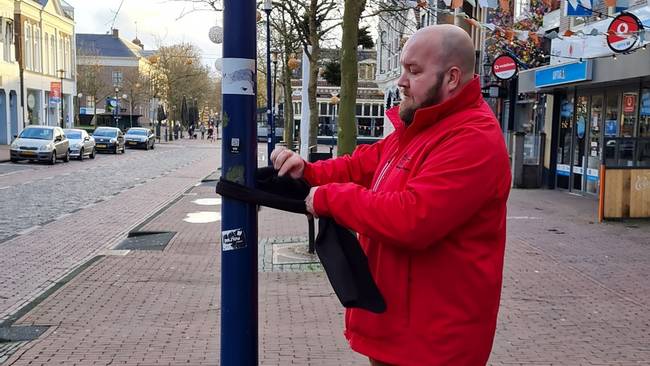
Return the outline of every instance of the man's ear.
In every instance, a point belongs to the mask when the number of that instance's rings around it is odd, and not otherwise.
[[[450,68],[447,74],[448,76],[447,86],[448,86],[449,93],[453,93],[457,90],[461,83],[462,74],[461,69],[455,66],[451,68]]]

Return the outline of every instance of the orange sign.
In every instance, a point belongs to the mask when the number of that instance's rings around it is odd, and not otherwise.
[[[634,113],[636,110],[636,95],[634,94],[625,94],[623,98],[623,112],[626,113]]]
[[[50,98],[57,99],[61,97],[61,83],[59,82],[51,82],[50,93]]]

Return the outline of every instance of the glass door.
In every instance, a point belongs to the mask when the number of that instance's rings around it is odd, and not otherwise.
[[[573,135],[574,140],[573,143],[572,186],[574,190],[582,191],[584,186],[584,179],[586,167],[585,147],[586,143],[586,134],[588,126],[589,114],[588,115],[589,103],[589,96],[579,96],[577,99],[575,114],[575,132]]]
[[[573,131],[573,118],[574,100],[573,95],[562,96],[560,107],[559,135],[557,155],[556,176],[556,184],[558,188],[566,189],[570,189],[571,155],[571,151]]]
[[[595,95],[591,97],[590,117],[589,124],[589,135],[587,141],[587,145],[586,149],[588,153],[587,162],[586,181],[586,192],[594,194],[599,193],[599,172],[601,156],[601,127],[603,123],[603,95]]]

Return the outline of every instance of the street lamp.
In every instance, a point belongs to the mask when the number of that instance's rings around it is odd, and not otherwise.
[[[129,102],[130,118],[130,127],[133,127],[132,120],[132,115],[133,111],[132,104],[132,100],[129,99],[127,94],[123,94],[122,97],[122,99]]]
[[[330,154],[333,158],[334,135],[336,127],[336,124],[335,119],[337,115],[337,105],[339,104],[340,100],[340,99],[337,93],[332,93],[332,98],[331,96],[330,102],[332,105],[332,118],[331,123],[332,121],[331,132],[331,137]]]
[[[57,72],[60,79],[60,100],[61,120],[60,124],[61,128],[65,128],[64,121],[65,123],[64,114],[64,109],[63,88],[63,82],[65,75],[65,70],[60,68]]]
[[[273,100],[271,80],[270,81],[271,73],[271,53],[270,40],[271,36],[270,27],[270,14],[272,9],[271,0],[265,0],[264,5],[264,10],[267,16],[266,33],[267,37],[266,41],[267,69],[267,76],[266,80],[267,88],[267,111],[268,131],[267,135],[268,143],[268,164],[271,165],[271,154],[274,148],[275,132],[275,125],[272,112],[273,106]]]
[[[118,127],[119,111],[120,106],[119,105],[119,97],[118,92],[119,94],[119,88],[117,87],[115,87],[115,104],[113,113],[115,122],[115,127]]]
[[[277,91],[276,86],[277,88],[277,70],[278,60],[280,52],[277,50],[273,50],[271,53],[271,60],[273,64],[273,81],[272,98],[273,96],[272,105],[272,109],[273,107],[272,113],[274,117],[274,123],[275,121],[275,117],[277,114],[276,105]]]

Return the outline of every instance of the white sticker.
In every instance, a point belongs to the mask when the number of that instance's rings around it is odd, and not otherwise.
[[[241,95],[255,95],[255,78],[256,74],[255,65],[255,60],[251,59],[235,58],[223,58],[222,94]]]
[[[245,248],[246,244],[245,237],[243,229],[236,229],[232,230],[222,231],[222,251],[228,251]]]

